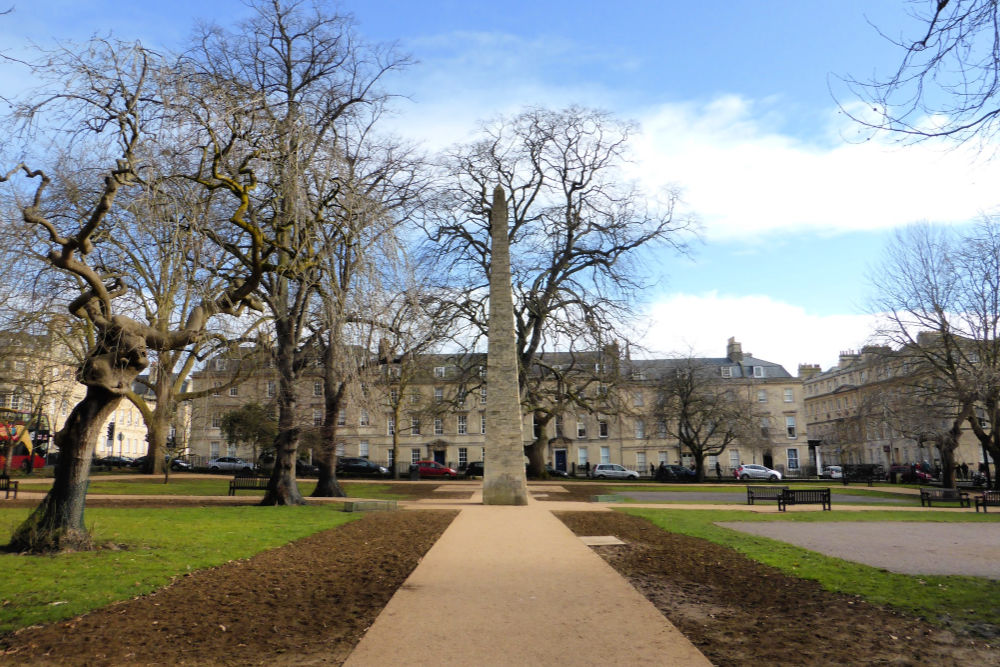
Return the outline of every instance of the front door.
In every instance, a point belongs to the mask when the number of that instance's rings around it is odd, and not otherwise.
[[[766,452],[763,457],[763,465],[768,468],[773,468],[773,458],[771,452]]]
[[[556,449],[554,452],[555,462],[554,466],[556,470],[567,471],[567,449]]]
[[[445,460],[446,452],[443,450],[437,450],[433,452],[433,459],[434,461],[443,465],[445,464]]]

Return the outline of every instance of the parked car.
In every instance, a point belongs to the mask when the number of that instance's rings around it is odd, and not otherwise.
[[[296,477],[318,477],[319,473],[319,467],[301,459],[296,459]]]
[[[113,467],[123,468],[124,467],[130,467],[133,462],[132,458],[121,456],[108,456],[102,458],[94,459],[92,462],[92,467],[105,467],[109,469]]]
[[[557,477],[568,478],[570,474],[566,471],[557,469],[547,464],[545,468],[549,477]]]
[[[757,479],[766,479],[770,481],[776,481],[781,480],[782,474],[778,471],[766,467],[762,465],[752,464],[744,464],[737,467],[734,471],[734,476],[740,480]]]
[[[335,468],[338,476],[390,477],[390,471],[385,467],[379,465],[367,459],[358,457],[339,457]]]
[[[635,471],[629,470],[618,464],[596,464],[591,471],[591,477],[597,479],[611,478],[620,479],[639,479],[639,473]]]
[[[170,465],[171,469],[175,471],[190,471],[193,467],[191,463],[185,459],[181,458],[175,458],[171,460]]]
[[[460,474],[454,469],[434,461],[428,460],[414,462],[421,477],[443,477],[455,479]]]
[[[896,480],[902,483],[928,483],[934,479],[932,475],[922,470],[918,467],[914,467],[910,465],[894,465],[890,467],[888,475],[890,481]]]
[[[469,462],[465,469],[464,474],[465,478],[470,478],[478,476],[481,477],[484,475],[484,463],[481,461]]]
[[[681,465],[671,464],[665,464],[658,467],[655,474],[656,481],[668,481],[691,482],[696,481],[697,477],[697,472]]]
[[[820,475],[821,478],[834,479],[843,479],[843,471],[841,466],[833,465],[824,466]]]
[[[237,457],[224,456],[209,460],[207,464],[208,471],[213,473],[224,472],[251,472],[253,469],[253,463]]]

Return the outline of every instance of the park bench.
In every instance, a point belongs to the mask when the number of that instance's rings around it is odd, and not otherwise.
[[[958,502],[960,507],[971,507],[970,497],[967,492],[949,488],[934,489],[920,489],[921,506],[931,507],[933,502]]]
[[[268,477],[242,476],[236,476],[229,482],[229,495],[234,496],[237,490],[267,490],[269,479]]]
[[[777,500],[781,492],[789,488],[786,486],[747,486],[747,504],[752,505],[758,500]]]
[[[992,506],[996,507],[1000,506],[1000,491],[984,491],[979,495],[975,497],[975,508],[977,513],[980,507],[982,507],[985,514],[988,506]]]
[[[778,507],[779,511],[786,511],[787,505],[814,504],[821,504],[823,510],[831,510],[831,492],[830,488],[817,489],[791,489],[785,488],[778,497]]]
[[[5,498],[10,498],[12,491],[15,500],[17,497],[19,482],[18,480],[12,480],[6,475],[0,475],[0,491],[5,491]]]

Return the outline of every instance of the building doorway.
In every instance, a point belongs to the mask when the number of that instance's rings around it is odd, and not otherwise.
[[[554,466],[556,470],[567,472],[567,449],[554,449]]]

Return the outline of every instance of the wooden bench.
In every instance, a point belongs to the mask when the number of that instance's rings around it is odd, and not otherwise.
[[[752,505],[758,500],[777,500],[782,491],[789,488],[786,486],[747,486],[747,504]]]
[[[992,506],[996,507],[1000,506],[1000,491],[983,491],[982,494],[976,496],[975,501],[975,508],[977,513],[980,507],[982,507],[985,514],[988,506]]]
[[[831,510],[831,488],[815,489],[791,489],[785,488],[777,498],[779,511],[786,511],[787,505],[812,504],[821,504],[823,510]]]
[[[933,502],[958,502],[960,507],[971,507],[970,497],[967,492],[949,488],[941,488],[939,489],[920,489],[921,506],[931,507]]]
[[[19,482],[18,480],[12,480],[6,475],[0,475],[0,491],[5,491],[5,498],[11,498],[11,491],[15,500],[17,497]]]
[[[270,478],[266,477],[244,476],[236,476],[229,482],[229,491],[228,495],[234,496],[237,490],[267,490],[268,484]]]

